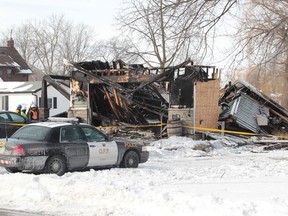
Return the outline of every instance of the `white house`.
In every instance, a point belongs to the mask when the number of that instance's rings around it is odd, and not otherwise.
[[[20,104],[28,110],[31,104],[35,104],[39,107],[41,101],[42,85],[42,81],[36,81],[32,82],[0,82],[0,110],[6,110],[15,111],[18,105]],[[48,104],[49,112],[49,116],[53,116],[68,111],[70,105],[70,101],[65,97],[51,85],[47,85]],[[60,85],[69,92],[70,88],[62,84],[58,84]]]

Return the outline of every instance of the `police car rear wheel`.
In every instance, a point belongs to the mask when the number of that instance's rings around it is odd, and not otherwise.
[[[59,155],[55,156],[54,156],[48,159],[46,166],[47,173],[53,173],[58,175],[59,176],[63,176],[66,171],[66,163],[65,159],[61,156],[57,156]]]
[[[126,168],[137,168],[139,163],[139,158],[138,154],[134,151],[130,151],[126,153],[123,158],[121,165],[121,167]]]
[[[5,167],[6,171],[8,171],[10,173],[15,173],[20,172],[20,170],[16,168],[11,168]]]

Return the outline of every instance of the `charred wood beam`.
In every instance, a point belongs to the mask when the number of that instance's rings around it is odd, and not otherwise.
[[[114,86],[113,90],[115,101],[115,102],[119,107],[120,104],[117,93],[117,90]]]
[[[277,110],[270,109],[270,112],[273,113],[273,114],[278,116],[287,123],[288,123],[288,118],[276,111]]]
[[[142,105],[141,101],[140,103],[135,101],[135,104],[142,109],[143,109],[150,112],[155,114],[159,116],[163,115],[161,116],[169,118],[168,117],[168,115],[161,111],[157,111],[149,108],[146,107],[148,106]]]
[[[154,110],[158,110],[160,112],[162,109],[163,111],[166,110],[168,109],[164,109],[159,106],[148,103],[150,102],[146,100],[144,101],[136,100],[136,99],[132,102],[135,102],[137,105],[140,104],[146,107],[150,107],[154,109]]]
[[[70,80],[71,77],[70,76],[58,75],[48,75],[53,79],[57,79],[66,80]]]
[[[47,81],[47,82],[51,85],[57,90],[66,98],[69,100],[70,100],[70,93],[68,92],[63,88],[53,79],[52,80],[52,76],[46,75],[43,78],[43,80]],[[64,76],[62,76],[60,77],[64,78]],[[66,76],[65,79],[67,78]],[[55,76],[54,77],[55,79]],[[58,77],[59,79],[59,76]]]
[[[142,99],[146,101],[147,100],[153,102],[157,102],[161,103],[161,100],[158,98],[152,98],[146,95],[135,95],[134,94],[133,99]]]
[[[159,97],[162,103],[163,104],[167,104],[168,107],[169,104],[156,88],[155,86],[151,86],[151,87],[154,91],[154,93],[156,93],[158,97]]]
[[[119,114],[112,101],[109,93],[107,90],[106,86],[104,85],[103,84],[103,89],[105,93],[107,99],[113,112],[117,118],[119,121],[120,119],[120,118]]]
[[[71,63],[76,69],[80,71],[84,74],[93,78],[100,80],[104,83],[109,86],[114,87],[121,91],[125,93],[130,93],[131,91],[131,90],[126,88],[119,84],[111,81],[110,80],[103,77],[104,76],[99,76],[94,74],[90,71],[82,68],[76,63]]]
[[[176,70],[183,67],[188,64],[191,63],[191,60],[188,60],[176,66],[170,68],[165,71],[165,67],[163,72],[149,80],[145,82],[144,82],[136,88],[131,92],[132,94],[146,86],[152,83],[157,81],[161,81],[162,78],[166,78],[170,76],[172,72],[173,73]]]
[[[52,79],[56,79],[60,81],[57,82],[62,83],[60,84],[67,86],[65,87],[70,87],[70,83],[65,82],[65,80],[70,80],[71,77],[70,76],[60,75],[49,75]],[[61,81],[62,80],[64,81]]]

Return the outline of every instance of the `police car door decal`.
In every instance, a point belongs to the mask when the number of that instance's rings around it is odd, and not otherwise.
[[[108,142],[104,141],[99,141],[101,142],[88,142],[89,148],[89,161],[87,166],[89,167],[98,166],[108,165],[112,165],[116,164],[117,161],[118,151],[117,145],[115,141]]]

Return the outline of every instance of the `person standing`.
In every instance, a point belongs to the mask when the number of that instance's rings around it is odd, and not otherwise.
[[[27,119],[26,108],[27,107],[23,107],[20,114],[22,115],[20,116],[22,116],[26,119]]]
[[[20,104],[19,104],[16,109],[15,112],[21,114],[22,105]]]
[[[28,114],[29,119],[32,121],[37,121],[39,120],[39,116],[38,107],[37,109],[36,105],[32,104],[30,108],[31,108]]]

